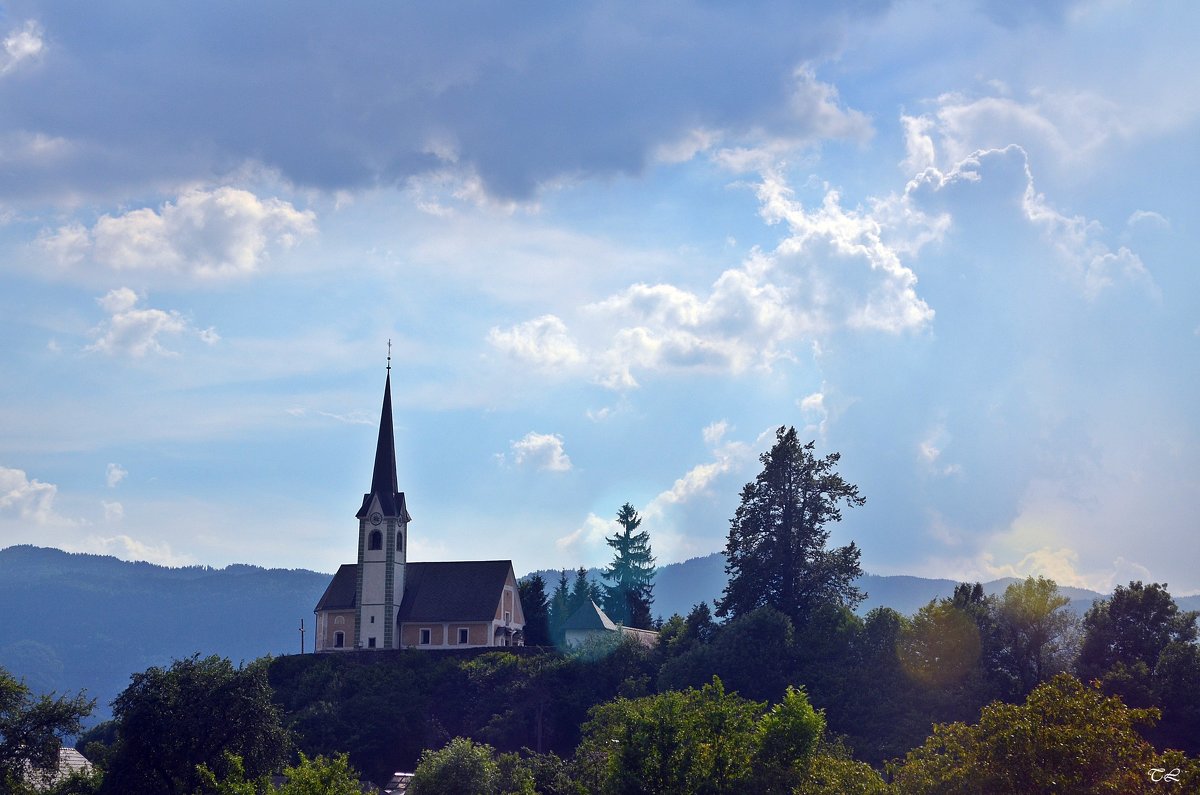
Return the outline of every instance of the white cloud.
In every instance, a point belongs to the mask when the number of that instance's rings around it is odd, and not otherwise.
[[[154,543],[141,541],[125,534],[120,534],[113,536],[104,537],[98,536],[89,536],[78,544],[64,545],[64,550],[114,556],[125,560],[144,561],[160,565],[177,567],[191,565],[196,562],[190,555],[174,553],[167,542]]]
[[[136,306],[139,300],[137,294],[129,288],[118,288],[97,299],[97,303],[110,314],[109,318],[91,332],[98,339],[86,349],[110,355],[120,355],[141,358],[148,354],[171,355],[171,351],[160,342],[161,337],[182,334],[190,329],[189,324],[179,312],[149,308],[141,309]]]
[[[54,512],[54,504],[57,493],[57,486],[34,479],[30,480],[23,470],[0,466],[0,510],[14,515],[23,520],[29,520],[39,525],[56,524],[75,524],[72,520],[65,519]]]
[[[248,276],[258,271],[270,255],[271,247],[290,248],[302,237],[315,233],[315,213],[298,210],[288,202],[275,198],[264,200],[247,191],[226,186],[214,190],[194,189],[181,194],[175,202],[165,202],[158,211],[146,207],[119,215],[102,215],[90,229],[75,222],[41,234],[38,242],[65,267],[89,259],[114,271],[162,272],[187,275],[204,281]]]
[[[123,506],[120,502],[112,501],[102,501],[101,503],[104,513],[104,519],[107,524],[118,524],[124,519],[124,510]]]
[[[572,467],[569,456],[565,453],[562,438],[556,434],[544,434],[529,431],[522,439],[510,443],[515,462],[519,466],[529,465],[541,470],[561,472],[569,471]]]
[[[106,468],[106,483],[109,488],[115,488],[128,475],[128,471],[116,463],[109,463]]]
[[[15,69],[19,64],[36,58],[42,54],[45,49],[42,29],[38,22],[31,20],[27,20],[23,27],[10,33],[4,38],[0,55],[0,76],[5,75]]]
[[[555,368],[576,365],[584,358],[561,319],[550,314],[514,325],[505,331],[496,326],[490,330],[487,339],[494,348],[520,361],[544,368]]]

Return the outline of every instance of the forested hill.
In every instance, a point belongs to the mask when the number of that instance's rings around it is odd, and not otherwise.
[[[35,691],[87,689],[89,695],[98,699],[97,717],[107,717],[109,702],[129,684],[130,674],[192,654],[220,654],[235,662],[300,651],[299,621],[305,619],[308,649],[312,649],[313,608],[330,579],[328,574],[304,570],[267,569],[237,564],[219,569],[201,566],[176,568],[30,546],[16,546],[0,550],[0,603],[4,604],[5,620],[0,623],[0,666],[23,678]]]
[[[5,620],[0,622],[0,666],[25,679],[35,691],[74,691],[84,688],[98,700],[97,718],[107,717],[109,703],[128,683],[131,674],[196,653],[222,655],[237,663],[268,655],[292,654],[299,650],[298,622],[303,617],[308,628],[307,649],[312,650],[312,611],[331,575],[307,570],[266,569],[247,565],[173,568],[31,546],[17,546],[0,550],[0,600],[6,608]],[[661,567],[656,580],[653,614],[667,617],[676,611],[685,616],[693,604],[718,598],[726,582],[721,554],[711,555]],[[865,575],[859,585],[870,594],[860,613],[883,604],[910,615],[932,599],[952,594],[955,580]],[[1063,587],[1080,613],[1101,594]],[[1200,596],[1176,599],[1182,609],[1200,609]],[[558,571],[542,571],[549,595],[558,579]],[[1010,579],[984,584],[988,593],[1001,593]]]

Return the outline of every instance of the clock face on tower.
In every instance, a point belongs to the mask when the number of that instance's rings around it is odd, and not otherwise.
[[[379,525],[382,521],[382,515],[378,512],[373,512],[370,517],[370,520],[373,525]]]

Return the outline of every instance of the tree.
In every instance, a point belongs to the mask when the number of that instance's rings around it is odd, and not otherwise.
[[[590,601],[595,602],[601,601],[601,596],[599,586],[589,579],[586,567],[581,566],[576,571],[576,576],[568,598],[566,617],[570,616]]]
[[[421,757],[408,790],[413,795],[491,795],[496,792],[500,772],[491,747],[485,744],[477,744],[466,738],[456,737],[442,749],[425,751]]]
[[[560,646],[564,645],[564,635],[562,626],[570,614],[570,593],[566,570],[561,570],[559,579],[549,603],[549,616],[550,640],[555,645]]]
[[[1006,663],[1018,690],[1011,695],[1019,698],[1027,694],[1037,685],[1070,668],[1078,647],[1078,619],[1068,608],[1071,600],[1059,593],[1055,581],[1042,577],[1030,577],[1007,587],[998,607],[1000,633],[1006,652],[1001,664]]]
[[[52,694],[34,697],[27,686],[0,667],[0,791],[15,793],[25,791],[25,777],[27,772],[57,771],[59,752],[64,737],[78,733],[83,718],[90,714],[95,702],[81,695],[56,697]]]
[[[235,669],[229,660],[215,656],[201,658],[197,655],[173,662],[169,668],[154,667],[133,675],[130,686],[112,702],[118,737],[109,759],[102,792],[124,795],[159,795],[192,793],[201,783],[196,767],[203,765],[221,777],[228,773],[226,751],[242,758],[246,772],[252,779],[281,769],[291,745],[272,699],[265,659]]]
[[[652,621],[650,606],[653,600],[653,580],[656,572],[649,542],[649,535],[647,531],[635,532],[642,522],[633,506],[627,502],[618,511],[616,521],[621,527],[612,537],[606,537],[606,543],[615,550],[613,562],[602,571],[602,577],[612,583],[603,585],[603,601],[605,611],[613,621],[632,627],[649,629]]]
[[[886,785],[870,767],[853,761],[844,751],[824,742],[825,716],[812,708],[804,691],[788,687],[779,703],[767,711],[765,705],[726,691],[719,677],[703,687],[631,699],[620,698],[594,707],[575,758],[585,790],[600,793],[670,793],[674,795],[756,792],[771,795],[786,793],[881,793]]]
[[[1023,705],[996,702],[983,709],[977,724],[938,724],[924,745],[908,753],[901,765],[890,765],[895,791],[915,795],[996,792],[1036,795],[1040,793],[1162,793],[1164,784],[1151,780],[1150,771],[1179,771],[1180,791],[1194,791],[1200,783],[1200,765],[1175,751],[1159,754],[1138,733],[1137,726],[1153,723],[1158,711],[1128,708],[1117,697],[1107,696],[1098,688],[1086,686],[1070,675],[1060,674],[1033,690]]]
[[[535,573],[517,583],[525,619],[524,632],[525,646],[543,646],[550,645],[550,608],[545,589],[546,583],[540,574]]]
[[[331,759],[320,756],[310,759],[301,753],[297,764],[283,769],[283,783],[276,788],[265,774],[256,779],[247,779],[243,758],[227,751],[224,755],[226,774],[220,779],[204,764],[198,765],[197,774],[201,782],[200,789],[196,791],[202,795],[361,795],[362,790],[358,773],[351,767],[345,754],[340,754]]]
[[[826,549],[829,523],[842,520],[841,505],[861,506],[866,500],[835,471],[839,453],[816,459],[813,442],[801,446],[794,428],[781,428],[777,430],[775,446],[759,458],[764,470],[741,490],[741,503],[732,518],[725,553],[729,582],[718,605],[717,616],[740,616],[766,604],[780,610],[802,626],[821,605],[833,605],[851,608],[866,596],[853,585],[861,574],[859,549],[853,542],[843,548]]]

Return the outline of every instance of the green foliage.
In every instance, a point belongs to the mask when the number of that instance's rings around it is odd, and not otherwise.
[[[1182,769],[1181,791],[1194,791],[1200,784],[1200,768],[1180,755],[1160,756],[1139,734],[1136,727],[1153,722],[1157,711],[1127,708],[1120,700],[1063,673],[1033,690],[1023,705],[994,703],[983,710],[978,724],[938,724],[924,745],[910,752],[901,764],[892,766],[893,784],[897,791],[915,795],[993,792],[1032,795],[1040,793],[1126,793],[1161,792],[1162,784],[1151,783],[1148,771],[1167,762]]]
[[[1007,587],[998,607],[1000,634],[1006,648],[1009,671],[1018,688],[1015,696],[1022,697],[1038,685],[1056,674],[1071,669],[1078,647],[1078,619],[1068,608],[1070,600],[1059,593],[1054,581],[1041,577],[1030,577]]]
[[[240,756],[227,752],[224,756],[226,774],[220,779],[204,763],[198,766],[197,773],[201,783],[196,795],[362,795],[357,772],[350,766],[347,757],[343,754],[331,759],[320,757],[311,760],[301,752],[298,764],[283,769],[283,783],[277,787],[273,786],[266,775],[251,780],[246,778],[244,762]]]
[[[550,633],[550,605],[545,589],[546,583],[540,574],[535,573],[518,582],[518,590],[525,618],[524,633],[524,641],[526,646],[546,646],[552,644]]]
[[[650,606],[653,600],[653,581],[656,571],[647,531],[635,532],[642,521],[631,503],[625,503],[618,511],[616,520],[621,529],[605,540],[614,550],[614,561],[602,571],[602,577],[612,583],[603,585],[603,605],[605,611],[613,621],[631,627],[649,629],[652,621]]]
[[[94,702],[81,695],[56,697],[52,694],[34,697],[27,686],[13,678],[5,669],[0,669],[0,790],[14,793],[23,788],[26,771],[52,771],[58,768],[58,753],[64,737],[78,732],[83,718],[91,713]]]
[[[806,777],[810,760],[825,731],[825,720],[823,715],[813,709],[803,690],[797,690],[789,686],[782,701],[761,718],[758,725],[758,746],[754,760],[752,783],[753,791],[763,793],[789,793],[795,790]]]
[[[491,747],[485,744],[477,744],[468,739],[457,737],[440,750],[426,750],[421,757],[408,790],[413,795],[492,795],[498,791],[500,772]]]
[[[1197,638],[1196,612],[1181,612],[1164,584],[1153,583],[1145,587],[1139,580],[1124,586],[1118,586],[1110,598],[1096,602],[1084,617],[1082,624],[1083,636],[1077,667],[1078,674],[1086,680],[1101,677],[1118,663],[1130,668],[1140,662],[1152,669],[1164,648],[1172,642],[1189,643]]]
[[[591,793],[763,793],[767,795],[790,793],[883,792],[883,781],[869,767],[853,761],[842,749],[824,745],[824,716],[812,708],[803,690],[788,688],[781,702],[764,713],[764,705],[727,692],[716,676],[711,683],[698,690],[673,691],[635,699],[620,699],[595,707],[576,755],[580,783]]]
[[[865,501],[854,486],[846,482],[834,469],[840,457],[836,452],[820,459],[813,454],[814,442],[801,446],[794,428],[778,428],[775,446],[759,458],[764,468],[755,481],[742,488],[741,502],[731,522],[725,553],[729,582],[718,605],[717,616],[739,617],[763,606],[775,607],[801,626],[822,606],[833,605],[851,608],[865,596],[853,584],[861,574],[859,550],[854,543],[836,549],[825,549],[829,534],[827,524],[841,520],[841,505],[862,505]]]
[[[576,756],[585,786],[598,793],[664,793],[725,792],[748,777],[755,744],[755,722],[763,706],[726,692],[715,676],[712,683],[699,690],[674,691],[637,699],[619,699],[594,707]]]
[[[660,690],[699,687],[715,675],[719,676],[729,689],[749,698],[766,701],[779,699],[794,679],[796,651],[795,634],[791,619],[771,607],[763,607],[716,628],[710,643],[697,643],[684,653],[665,661],[660,669],[658,682]]]
[[[103,792],[124,795],[160,795],[192,793],[201,783],[196,766],[203,765],[221,777],[226,774],[227,752],[242,758],[246,773],[254,779],[282,768],[291,744],[281,724],[267,679],[267,660],[261,660],[236,669],[229,660],[213,656],[204,659],[197,656],[175,661],[169,668],[154,667],[133,676],[130,686],[113,703],[118,738],[107,762]]]

